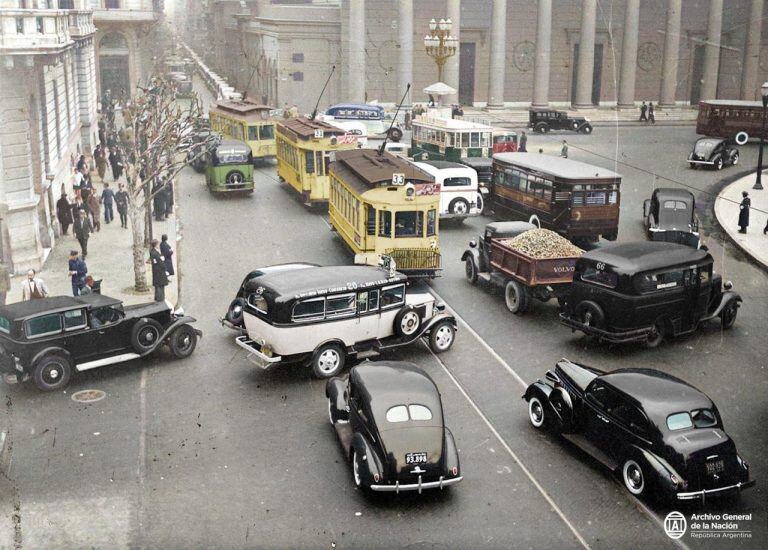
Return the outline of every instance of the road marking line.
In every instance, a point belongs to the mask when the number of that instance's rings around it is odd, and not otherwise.
[[[144,489],[146,477],[146,442],[147,424],[146,401],[147,369],[143,367],[140,377],[140,392],[139,396],[140,418],[139,448],[138,453],[137,474],[138,490],[137,515],[138,533],[142,533],[144,528],[143,523]]]
[[[497,439],[532,483],[566,525],[581,544],[586,550],[590,550],[590,546],[575,527],[565,515],[520,459],[497,431],[493,425],[472,399],[438,356],[422,341],[422,344],[426,347],[454,384]]]

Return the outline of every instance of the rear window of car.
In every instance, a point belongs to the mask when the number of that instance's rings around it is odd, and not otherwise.
[[[618,284],[618,274],[609,271],[599,270],[591,266],[585,268],[580,275],[581,280],[587,282],[610,288],[615,288]]]
[[[386,413],[386,418],[388,422],[396,423],[410,420],[415,421],[428,421],[433,419],[432,411],[428,407],[418,404],[411,404],[409,405],[397,405],[388,409]]]
[[[708,428],[716,426],[718,422],[714,411],[710,409],[698,409],[690,412],[681,412],[672,414],[667,417],[667,427],[671,430],[677,430],[695,428]]]
[[[59,313],[44,315],[30,319],[26,321],[26,334],[28,338],[36,338],[59,333],[62,329],[62,316]]]

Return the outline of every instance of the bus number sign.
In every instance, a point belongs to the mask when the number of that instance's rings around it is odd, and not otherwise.
[[[392,185],[399,186],[401,186],[405,184],[405,174],[401,173],[393,173],[392,178]]]

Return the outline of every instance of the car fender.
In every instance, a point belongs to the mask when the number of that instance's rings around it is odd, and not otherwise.
[[[51,346],[42,350],[35,354],[29,364],[30,365],[23,365],[25,369],[25,372],[31,372],[39,360],[46,356],[54,354],[58,354],[64,356],[72,363],[73,363],[72,357],[71,353],[64,348],[56,346]]]
[[[444,429],[445,437],[444,468],[445,474],[446,476],[456,477],[461,475],[461,470],[458,452],[453,434],[449,428],[445,427]],[[456,476],[453,476],[452,469],[456,468],[457,472]]]
[[[437,314],[424,323],[423,322],[422,328],[419,335],[423,335],[429,332],[431,328],[435,326],[439,323],[443,321],[448,320],[452,325],[455,331],[457,331],[458,327],[456,319],[453,315],[446,313],[437,313]]]
[[[650,482],[657,488],[661,490],[667,495],[676,493],[677,487],[672,481],[671,476],[673,475],[682,482],[683,478],[674,469],[667,461],[651,452],[636,445],[630,445],[627,454],[627,458],[632,458],[639,459],[651,469],[650,473],[655,474],[655,477]],[[622,463],[619,468],[624,464]]]
[[[346,381],[339,377],[332,377],[327,381],[325,392],[327,397],[334,405],[337,411],[341,413],[346,413],[348,405],[345,397]]]
[[[164,329],[163,337],[158,341],[161,342],[169,337],[175,329],[184,324],[189,324],[197,321],[196,319],[190,316],[186,316],[177,317],[174,322]],[[195,328],[194,330],[198,337],[202,337],[203,334],[201,330]]]
[[[733,291],[724,291],[721,296],[720,302],[715,310],[701,320],[704,321],[709,320],[718,316],[728,304],[735,301],[739,304],[743,301],[742,297],[737,292]]]
[[[563,388],[558,386],[557,388],[541,380],[537,380],[527,388],[523,396],[526,401],[530,401],[532,397],[537,396],[541,399],[547,410],[557,422],[557,431],[564,432],[570,431],[574,414],[572,401],[567,391]],[[564,395],[562,406],[564,410],[558,411],[553,402],[553,398],[562,391]]]
[[[336,344],[341,347],[345,354],[349,354],[352,350],[352,346],[347,346],[341,339],[337,338],[330,338],[320,343],[308,354],[310,358],[314,356],[321,347],[330,344]]]
[[[361,459],[360,470],[361,479],[365,485],[370,485],[374,483],[374,474],[378,474],[382,480],[384,472],[382,461],[369,442],[360,432],[355,431],[350,449],[349,459],[351,460],[352,450],[356,450]]]
[[[464,262],[469,258],[473,258],[475,265],[479,271],[480,265],[480,256],[478,248],[470,248],[465,250],[461,257],[461,261]]]

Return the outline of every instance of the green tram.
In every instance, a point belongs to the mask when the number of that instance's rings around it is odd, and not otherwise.
[[[463,158],[492,158],[493,152],[493,127],[478,123],[438,116],[428,113],[416,117],[412,124],[412,136],[411,155],[414,161],[433,160],[443,160],[461,163]]]
[[[237,140],[223,139],[209,150],[206,166],[206,183],[210,192],[215,193],[247,192],[252,193],[254,189],[253,168],[253,160],[251,148],[247,143]]]

